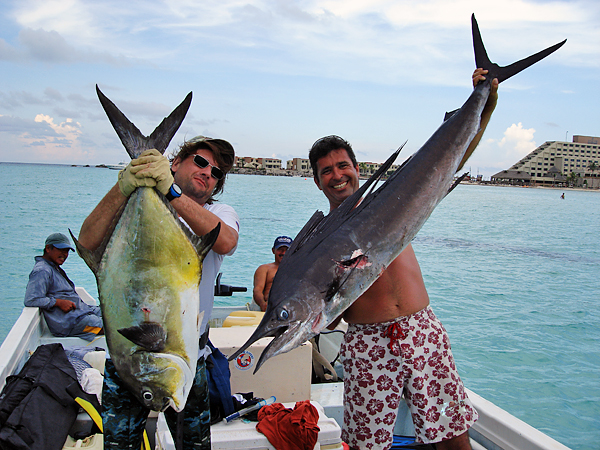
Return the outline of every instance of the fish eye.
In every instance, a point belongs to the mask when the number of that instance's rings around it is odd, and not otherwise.
[[[153,394],[149,391],[144,391],[142,394],[143,398],[148,401],[151,401],[153,398]]]
[[[279,311],[278,318],[280,320],[286,320],[289,318],[289,314],[287,310],[286,309],[282,309]]]

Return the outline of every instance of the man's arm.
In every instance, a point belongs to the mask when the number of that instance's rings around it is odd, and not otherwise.
[[[462,168],[473,152],[479,143],[488,124],[491,118],[491,116],[496,106],[498,98],[498,79],[493,79],[491,86],[491,91],[485,106],[482,112],[480,126],[480,131],[475,136],[468,148],[461,162],[458,167],[457,172],[462,169]],[[478,68],[474,72],[472,78],[473,82],[473,86],[476,86],[480,80],[485,80],[485,75],[489,71]]]
[[[180,197],[172,200],[171,204],[178,213],[185,221],[196,235],[202,236],[210,232],[216,227],[218,223],[222,223],[217,240],[211,249],[219,254],[227,254],[237,245],[238,239],[238,232],[214,214],[184,194]]]
[[[79,243],[88,250],[93,251],[99,247],[103,240],[120,208],[124,205],[127,199],[122,193],[117,182],[83,222],[78,239]]]
[[[56,306],[64,312],[66,313],[77,308],[76,307],[75,303],[70,300],[50,297],[48,297],[49,285],[51,282],[51,273],[44,270],[34,270],[30,275],[26,290],[24,301],[25,306],[30,307],[38,307],[44,309],[49,310]]]
[[[254,281],[253,298],[255,302],[261,309],[262,312],[266,311],[267,305],[267,300],[264,295],[264,288],[265,288],[268,271],[267,267],[264,265],[260,265],[257,269],[254,275]]]

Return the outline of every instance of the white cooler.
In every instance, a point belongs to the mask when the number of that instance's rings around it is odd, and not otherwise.
[[[246,422],[241,419],[237,419],[227,424],[223,422],[211,426],[211,441],[213,450],[276,450],[264,435],[256,430],[257,422]],[[320,430],[314,450],[342,450],[341,429],[335,420],[326,416],[322,406],[318,403],[313,401],[312,403],[317,409],[319,413],[318,425]],[[174,450],[174,444],[163,414],[161,413],[158,418],[156,436],[156,450]],[[295,407],[295,402],[282,404],[287,408]]]
[[[310,400],[311,396],[312,345],[306,342],[293,350],[276,356],[267,360],[256,374],[253,373],[261,353],[271,341],[271,337],[259,339],[237,358],[229,363],[231,375],[231,394],[253,392],[255,397],[266,398],[275,396],[278,403]],[[242,346],[256,329],[256,326],[234,326],[236,327],[210,328],[210,339],[214,346],[227,356],[231,355]]]

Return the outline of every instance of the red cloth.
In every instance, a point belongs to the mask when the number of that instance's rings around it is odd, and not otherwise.
[[[317,442],[320,429],[318,425],[319,414],[317,409],[308,400],[300,402],[297,402],[293,410],[285,408],[281,403],[276,403],[262,407],[258,413],[258,423],[255,428],[265,435],[271,444],[278,450],[312,450],[315,446]]]

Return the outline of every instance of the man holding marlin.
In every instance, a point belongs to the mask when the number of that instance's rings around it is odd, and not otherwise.
[[[348,308],[329,328],[333,328],[343,318],[349,325],[341,349],[344,372],[344,422],[342,438],[353,449],[387,449],[391,447],[399,400],[404,396],[412,414],[417,441],[423,443],[436,443],[436,449],[471,449],[467,429],[477,420],[477,415],[466,394],[454,363],[447,334],[429,306],[429,299],[413,247],[409,244],[401,254],[392,262],[371,287]],[[315,142],[309,153],[315,183],[328,199],[332,211],[359,189],[359,169],[353,150],[348,142],[337,136],[327,136]],[[498,81],[494,79],[490,96],[482,115],[481,129],[467,150],[458,170],[462,167],[477,145],[496,105]],[[486,70],[476,69],[472,77],[474,86],[485,78]]]

